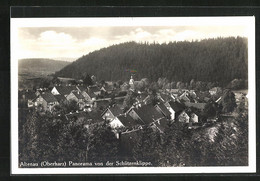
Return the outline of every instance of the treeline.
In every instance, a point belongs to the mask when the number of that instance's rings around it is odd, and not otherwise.
[[[83,56],[76,61],[56,73],[57,76],[71,77],[76,78],[81,78],[84,73],[96,76],[98,80],[129,80],[131,72],[130,70],[134,70],[136,75],[136,79],[146,77],[153,81],[157,81],[159,77],[164,77],[171,81],[177,81],[190,82],[193,78],[197,81],[214,82],[218,82],[222,85],[225,85],[234,79],[247,79],[248,70],[247,72],[248,63],[247,40],[248,39],[240,37],[231,37],[227,38],[206,39],[199,41],[187,42],[189,41],[179,42],[171,42],[167,44],[154,44],[129,42],[111,46],[88,54]]]
[[[248,120],[247,113],[241,111],[235,118],[225,118],[217,123],[195,129],[189,130],[184,123],[174,122],[168,124],[163,134],[153,127],[146,127],[136,132],[136,136],[129,132],[128,138],[133,138],[130,143],[129,139],[124,139],[121,134],[121,139],[117,139],[108,124],[105,122],[92,126],[86,126],[86,120],[77,120],[73,118],[69,120],[62,116],[59,116],[63,110],[57,110],[51,114],[51,113],[42,114],[36,111],[31,111],[26,117],[20,117],[20,119],[26,119],[26,121],[19,120],[21,130],[19,133],[19,155],[20,162],[38,162],[46,160],[50,162],[58,162],[69,161],[78,162],[135,161],[152,162],[152,166],[237,166],[248,165]]]
[[[19,123],[21,130],[19,133],[19,162],[35,163],[43,161],[56,162],[72,161],[75,162],[94,162],[109,160],[114,161],[117,159],[118,151],[118,141],[106,122],[91,126],[92,127],[87,126],[87,120],[77,120],[76,118],[66,119],[65,116],[58,116],[62,111],[60,110],[53,113],[43,113],[33,110],[27,114],[26,118],[20,118]],[[24,121],[20,119],[27,119]]]
[[[136,142],[133,146],[131,154],[134,159],[145,161],[152,161],[155,166],[237,166],[248,165],[248,132],[246,128],[247,126],[247,117],[244,115],[233,119],[225,120],[212,126],[204,127],[194,130],[190,130],[181,123],[175,123],[169,124],[165,131],[165,134],[160,134],[149,128],[142,130],[141,134],[137,137]]]

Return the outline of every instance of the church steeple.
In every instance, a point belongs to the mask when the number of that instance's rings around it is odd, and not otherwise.
[[[129,85],[134,84],[134,80],[132,74],[129,82]]]
[[[134,80],[132,74],[131,77],[129,81],[130,89],[134,90]]]

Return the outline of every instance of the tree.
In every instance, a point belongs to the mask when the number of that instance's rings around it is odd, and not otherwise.
[[[76,101],[74,100],[72,100],[65,104],[66,108],[65,106],[66,112],[74,112],[78,110],[79,108],[79,107]]]
[[[133,147],[133,156],[134,160],[140,160],[148,162],[152,162],[152,165],[155,166],[159,166],[160,163],[162,158],[162,151],[160,134],[159,134],[158,130],[152,130],[154,129],[150,127],[142,129],[142,133],[141,136],[138,137],[136,143]]]
[[[185,87],[185,83],[184,83],[180,81],[176,83],[176,88],[180,89],[184,89]]]
[[[245,81],[246,83],[246,81],[242,79],[235,79],[233,80],[229,83],[227,87],[230,89],[236,90],[241,89],[247,88]]]
[[[86,73],[86,76],[84,76],[83,81],[84,84],[87,85],[93,85],[93,81],[88,73],[87,75]]]
[[[120,87],[123,83],[123,81],[121,80],[119,80],[117,81],[117,85],[120,89]]]
[[[207,90],[207,83],[206,82],[198,81],[197,80],[195,89],[198,90],[203,91]]]
[[[187,157],[189,150],[188,144],[186,144],[187,140],[186,138],[187,134],[184,130],[185,128],[184,123],[176,122],[173,123],[169,123],[167,128],[166,126],[165,134],[163,136],[163,147],[164,153],[163,158],[162,158],[167,165],[174,166],[181,166],[187,162],[185,158],[185,153]]]
[[[129,80],[129,74],[126,74],[123,70],[130,65],[134,68],[138,70],[138,77],[149,77],[151,82],[155,81],[157,82],[160,77],[164,77],[171,81],[177,80],[184,82],[189,82],[193,79],[205,82],[214,82],[218,81],[221,84],[218,86],[224,86],[234,79],[242,79],[247,80],[248,71],[247,69],[248,65],[247,38],[235,37],[230,37],[228,38],[204,39],[204,40],[189,42],[174,42],[159,44],[148,44],[132,42],[129,42],[111,46],[91,53],[80,58],[72,64],[65,67],[55,74],[58,76],[70,77],[77,78],[85,72],[96,75],[100,79],[117,81],[118,80]]]
[[[217,104],[212,101],[211,101],[207,103],[206,104],[203,112],[203,116],[205,116],[207,118],[211,117],[215,117],[216,116],[218,112],[218,108]]]
[[[117,159],[119,147],[119,143],[115,135],[112,131],[111,127],[105,122],[104,124],[100,125],[95,125],[89,138],[89,142],[87,156],[87,160],[90,161],[101,162],[112,161],[116,161]]]
[[[237,105],[236,106],[236,101],[235,96],[233,92],[227,89],[224,92],[224,93],[221,100],[222,110],[224,113],[233,112]]]
[[[190,82],[190,88],[193,89],[196,87],[196,83],[194,79],[193,78]]]
[[[57,158],[62,161],[63,160],[70,160],[76,162],[88,161],[86,157],[87,153],[87,149],[89,142],[89,131],[86,126],[85,128],[86,120],[76,120],[78,119],[72,117],[71,119],[67,120],[63,120],[63,122],[61,126],[60,127],[59,135],[56,148]]]
[[[39,155],[39,143],[40,145],[38,138],[39,138],[37,134],[38,134],[39,128],[38,126],[40,122],[39,121],[39,114],[35,111],[34,111],[30,114],[28,114],[27,120],[25,124],[23,125],[22,136],[21,135],[22,138],[19,145],[20,161],[31,162],[38,162],[40,158]]]

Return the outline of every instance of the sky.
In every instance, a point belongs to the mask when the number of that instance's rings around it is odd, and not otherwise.
[[[20,27],[18,30],[18,41],[19,55],[17,55],[19,59],[26,58],[49,58],[60,59],[69,61],[73,61],[80,57],[96,50],[116,44],[132,41],[139,42],[147,42],[167,43],[171,41],[185,41],[199,40],[207,38],[238,36],[247,37],[247,30],[245,26],[230,26],[224,25],[226,26],[130,26],[126,27],[114,26],[70,27]]]

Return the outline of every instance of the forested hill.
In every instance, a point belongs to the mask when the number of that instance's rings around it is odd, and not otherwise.
[[[32,58],[28,59],[22,59],[18,61],[19,68],[19,72],[22,71],[27,70],[31,72],[42,71],[54,72],[58,71],[63,68],[67,65],[71,63],[70,62],[55,60],[51,59],[37,58]]]
[[[166,44],[155,44],[129,42],[111,46],[85,55],[55,74],[59,76],[79,78],[84,74],[95,75],[98,80],[129,80],[130,74],[129,70],[135,70],[136,80],[145,77],[155,81],[160,77],[165,77],[172,81],[179,81],[188,82],[192,79],[203,81],[217,82],[224,84],[236,78],[247,79],[247,67],[248,63],[247,52],[247,39],[239,37],[231,37],[229,38],[205,39],[205,40],[189,42],[173,42]]]

